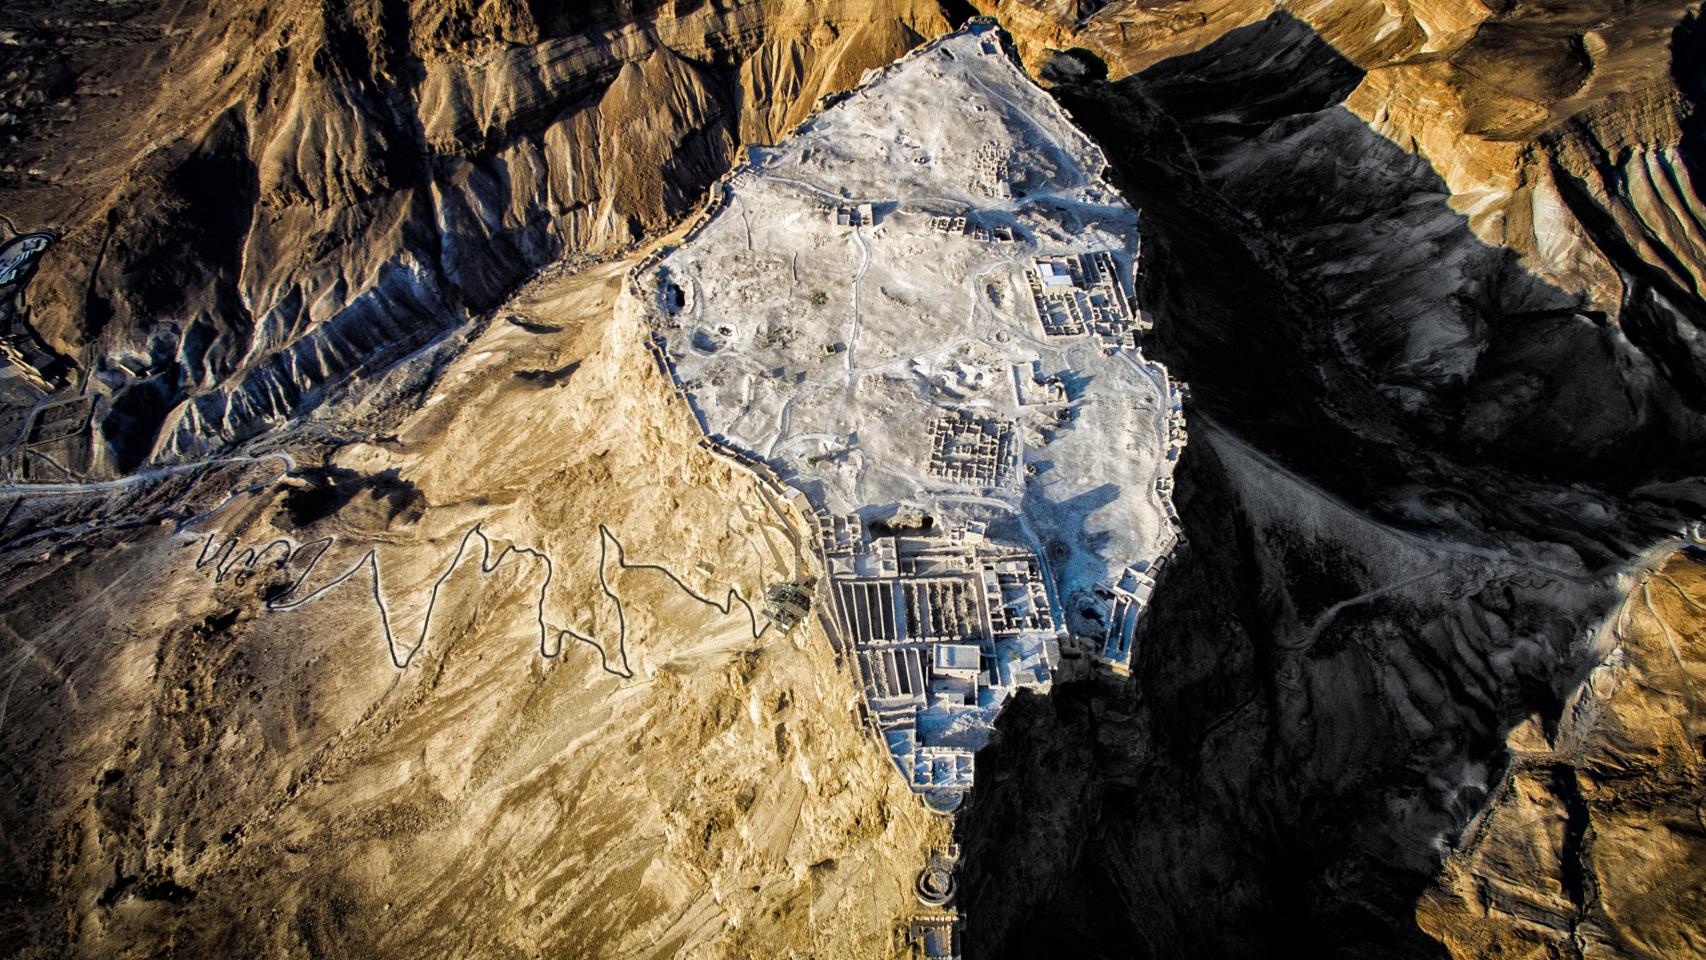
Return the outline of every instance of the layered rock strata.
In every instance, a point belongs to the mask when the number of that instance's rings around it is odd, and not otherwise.
[[[751,1],[724,9],[612,4],[549,12],[522,3],[298,6],[217,3],[178,12],[128,7],[126,28],[103,27],[104,6],[46,4],[17,11],[20,27],[7,35],[32,69],[18,72],[19,98],[30,99],[43,71],[59,78],[55,101],[35,104],[5,182],[9,217],[63,234],[32,296],[31,321],[48,342],[79,360],[78,387],[92,399],[91,429],[73,458],[50,461],[20,451],[9,464],[13,476],[51,480],[122,473],[140,465],[198,458],[302,414],[495,304],[534,268],[567,255],[609,255],[660,229],[694,205],[743,139],[765,139],[809,112],[815,102],[945,26],[933,5],[902,2],[817,7]],[[158,98],[143,106],[120,90],[155,90]],[[59,44],[59,38],[86,34],[94,47]]]

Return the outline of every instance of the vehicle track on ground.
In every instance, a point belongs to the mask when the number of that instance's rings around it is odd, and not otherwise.
[[[122,489],[184,473],[211,467],[244,463],[255,463],[276,459],[284,463],[287,474],[297,469],[296,460],[288,453],[282,451],[263,454],[213,458],[143,470],[113,480],[58,483],[38,483],[0,484],[0,495],[14,495],[18,496],[91,493]]]

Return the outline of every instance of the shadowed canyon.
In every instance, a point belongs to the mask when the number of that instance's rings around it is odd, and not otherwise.
[[[870,0],[380,0],[349,2],[15,0],[0,18],[0,806],[0,954],[22,957],[1171,957],[1706,957],[1706,222],[1695,182],[1706,156],[1706,29],[1698,3],[1517,0]],[[1098,664],[1071,609],[1053,683],[1013,689],[954,814],[932,812],[898,769],[830,603],[789,616],[789,590],[834,579],[814,510],[722,445],[655,344],[646,273],[718,222],[740,226],[754,286],[784,276],[799,327],[850,310],[853,331],[808,330],[815,362],[853,364],[872,305],[968,319],[1032,302],[1013,284],[969,284],[973,305],[921,302],[892,276],[859,283],[914,206],[951,223],[942,198],[831,196],[798,216],[849,232],[764,259],[744,189],[834,111],[883,95],[896,60],[922,71],[962,27],[994,58],[1011,58],[1106,159],[1097,176],[1137,214],[1129,297],[1143,354],[1178,381],[1189,436],[1165,480],[1180,540],[1154,574],[1121,671]],[[1019,232],[1106,227],[1023,173],[1068,166],[1054,143],[988,200]],[[922,171],[954,149],[996,170],[977,144],[906,128],[882,145]],[[939,519],[902,510],[865,524],[902,543]],[[848,264],[843,286],[799,278],[811,251]],[[1063,409],[1113,377],[1062,377]],[[705,295],[684,281],[662,303],[689,316]],[[899,245],[923,274],[952,258]],[[991,94],[977,114],[1038,112]],[[1042,562],[1076,549],[1041,531]]]

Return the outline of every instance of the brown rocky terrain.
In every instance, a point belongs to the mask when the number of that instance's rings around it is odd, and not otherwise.
[[[1070,934],[1083,955],[1288,955],[1300,945],[1336,956],[1440,956],[1441,944],[1414,926],[1415,906],[1507,765],[1507,733],[1536,713],[1552,723],[1602,651],[1586,641],[1618,600],[1621,573],[1699,510],[1700,409],[1692,378],[1697,303],[1687,243],[1641,237],[1684,237],[1699,214],[1686,160],[1697,148],[1686,84],[1699,60],[1691,12],[1678,7],[1599,11],[1594,29],[1646,57],[1604,55],[1606,86],[1588,100],[1550,102],[1548,118],[1518,130],[1451,129],[1434,139],[1416,122],[1467,124],[1468,111],[1446,108],[1475,87],[1455,55],[1507,30],[1565,29],[1575,13],[1514,4],[1431,51],[1402,5],[1324,4],[1276,12],[1264,5],[1109,5],[1076,22],[1049,11],[998,8],[1012,23],[1038,22],[1027,58],[1109,152],[1123,189],[1146,216],[1149,269],[1138,299],[1158,319],[1159,357],[1193,386],[1192,441],[1180,470],[1180,505],[1192,543],[1157,594],[1131,687],[1067,692],[1013,717],[1013,734],[982,766],[990,786],[959,827],[968,852],[965,902],[978,955],[1024,956]],[[1366,100],[1377,81],[1428,108],[1378,117]],[[1506,42],[1500,69],[1540,75],[1556,65]],[[1585,884],[1615,885],[1630,863],[1596,861]],[[1636,170],[1656,171],[1671,185],[1661,201]],[[1405,40],[1401,50],[1367,43],[1376,34]],[[1509,170],[1520,184],[1506,192],[1491,175]]]
[[[19,956],[241,955],[388,956],[887,956],[893,920],[908,913],[917,864],[946,827],[919,805],[857,722],[855,686],[818,635],[754,636],[751,612],[727,591],[755,597],[767,581],[796,574],[790,517],[769,511],[746,479],[698,448],[695,427],[664,389],[624,390],[623,384],[658,380],[635,328],[610,316],[621,271],[604,267],[536,282],[452,362],[420,411],[398,419],[384,443],[354,445],[280,486],[274,462],[246,465],[190,488],[151,487],[149,504],[108,503],[111,515],[200,515],[193,524],[150,523],[93,534],[73,550],[10,553],[3,610],[17,648],[7,667],[4,828],[10,847],[1,938]],[[297,609],[266,605],[310,596],[353,568],[356,576]],[[538,553],[499,557],[512,544]]]
[[[477,4],[428,1],[406,4],[23,4],[8,12],[10,43],[24,65],[12,71],[14,157],[1,184],[13,222],[53,226],[63,237],[32,291],[30,320],[50,344],[79,361],[76,383],[90,414],[88,432],[66,443],[12,449],[11,472],[18,477],[111,476],[145,463],[195,457],[283,421],[494,305],[534,268],[566,255],[606,255],[625,249],[690,211],[743,139],[764,141],[805,116],[823,94],[842,89],[947,24],[933,4],[903,0],[892,3],[686,5],[618,2],[539,9],[518,0]]]
[[[1418,907],[1418,921],[1459,958],[1499,956],[1668,957],[1701,955],[1706,949],[1700,918],[1706,905],[1706,760],[1701,751],[1705,718],[1700,687],[1706,666],[1701,647],[1706,635],[1706,569],[1697,553],[1677,553],[1644,572],[1607,628],[1601,659],[1552,724],[1536,718],[1513,729],[1507,738],[1510,763],[1437,882]]]
[[[52,432],[12,409],[11,476],[45,482],[138,476],[99,488],[5,490],[0,618],[8,637],[0,823],[10,845],[0,939],[24,955],[888,956],[920,854],[948,828],[925,818],[856,723],[852,688],[816,632],[755,638],[739,601],[791,567],[788,525],[750,485],[703,455],[613,299],[624,258],[690,212],[742,144],[776,139],[826,95],[971,11],[957,4],[736,2],[20,3],[1,13],[0,210],[19,228],[61,231],[23,300],[29,322],[74,365]],[[1324,0],[1308,3],[1005,0],[982,4],[1098,142],[1147,228],[1140,305],[1159,322],[1151,350],[1194,388],[1177,496],[1190,540],[1156,593],[1129,682],[1072,684],[1009,709],[958,824],[970,956],[1701,956],[1698,560],[1665,546],[1703,512],[1700,108],[1705,44],[1695,4]],[[476,522],[496,546],[516,542],[549,556],[561,593],[539,607],[537,560],[514,554],[482,578]],[[198,564],[209,533],[273,551],[246,565]],[[534,615],[597,640],[541,644]],[[263,458],[176,471],[214,452]],[[286,606],[346,571],[352,578],[298,608]],[[323,563],[295,548],[332,535]]]

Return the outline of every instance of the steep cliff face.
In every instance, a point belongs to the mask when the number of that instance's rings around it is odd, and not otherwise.
[[[5,928],[43,956],[147,953],[170,943],[286,954],[576,952],[591,942],[655,954],[883,956],[910,870],[943,827],[923,820],[850,716],[852,687],[821,646],[753,640],[741,607],[707,608],[658,571],[622,568],[604,534],[715,600],[787,568],[788,544],[756,495],[696,453],[609,304],[615,257],[690,209],[740,143],[775,139],[829,93],[945,24],[932,4],[418,2],[330,5],[22,3],[7,10],[5,211],[18,226],[64,230],[26,296],[30,320],[79,366],[89,430],[7,453],[13,476],[52,480],[194,458],[293,417],[297,469],[275,491],[276,460],[160,475],[87,494],[21,496],[4,510],[5,622],[19,639],[6,710],[5,835],[29,838],[7,868]],[[1009,708],[958,830],[972,956],[1214,956],[1698,955],[1699,738],[1692,559],[1633,582],[1654,547],[1706,512],[1700,283],[1701,29],[1687,4],[1410,2],[999,2],[984,4],[1099,143],[1146,226],[1140,306],[1159,323],[1149,349],[1194,388],[1176,497],[1190,538],[1155,595],[1128,684],[1071,684]],[[515,555],[482,579],[475,525],[553,557],[568,598],[544,611]],[[257,553],[216,582],[196,531],[235,536]],[[562,658],[534,654],[535,610],[600,642],[560,635]],[[625,616],[650,646],[632,660],[642,682],[615,686]],[[551,275],[505,307],[505,294],[540,263],[567,259],[583,280]],[[467,546],[433,629],[422,611],[459,545]],[[301,609],[265,611],[347,571],[354,578]],[[304,586],[305,545],[330,534],[339,548]],[[196,516],[254,486],[180,537],[158,524]],[[394,643],[366,583],[399,612]]]
[[[251,6],[225,2],[167,13],[142,4],[128,9],[140,37],[120,65],[59,50],[66,23],[97,33],[103,6],[20,9],[15,37],[42,66],[16,79],[25,88],[53,70],[62,105],[44,104],[19,125],[25,169],[9,174],[10,216],[64,233],[31,296],[31,322],[51,343],[80,360],[79,386],[94,397],[91,435],[55,458],[23,447],[9,455],[14,476],[112,475],[149,463],[193,459],[303,412],[494,304],[531,270],[565,255],[608,256],[680,217],[724,169],[742,138],[769,138],[805,115],[820,96],[843,88],[946,24],[932,4],[894,3],[683,5],[611,3],[553,11],[516,2]],[[101,102],[116,89],[158,89],[154,107]]]
[[[376,412],[391,434],[384,442],[353,445],[282,480],[276,459],[22,506],[8,516],[28,530],[104,520],[59,549],[11,545],[1,557],[0,621],[31,636],[29,658],[12,661],[1,742],[11,762],[0,775],[0,821],[13,851],[1,873],[0,942],[22,957],[201,956],[888,956],[894,920],[909,913],[917,864],[946,827],[924,811],[858,721],[855,686],[819,634],[780,635],[752,610],[767,583],[797,576],[796,518],[766,506],[748,478],[694,445],[699,435],[653,368],[633,320],[611,315],[621,271],[609,266],[538,280],[452,362],[417,413]]]
[[[1706,954],[1706,937],[1700,925],[1706,892],[1706,755],[1706,717],[1700,685],[1706,671],[1701,648],[1706,580],[1699,553],[1693,550],[1663,557],[1641,573],[1604,631],[1602,658],[1551,724],[1536,718],[1513,729],[1506,740],[1511,760],[1442,873],[1418,907],[1418,921],[1458,958],[1494,956],[1676,957]]]
[[[1119,99],[1147,112],[1146,135],[1162,138],[1127,150],[1151,166],[1183,166],[1196,187],[1239,212],[1250,235],[1312,296],[1334,341],[1404,416],[1465,407],[1478,425],[1457,427],[1461,439],[1496,455],[1509,423],[1527,420],[1535,435],[1519,452],[1525,463],[1560,449],[1626,463],[1631,444],[1647,444],[1640,458],[1696,448],[1698,294],[1700,201],[1692,184],[1690,155],[1700,40],[1686,4],[1582,5],[1511,4],[1496,13],[1480,4],[1318,3],[1269,16],[1269,4],[1148,8],[1112,3],[1077,21],[1049,7],[1013,1],[992,8],[1035,29],[1018,33],[1028,61],[1040,71],[1059,50],[1074,49],[1102,62]],[[1598,383],[1577,398],[1557,392],[1557,378],[1534,379],[1509,370],[1512,349],[1556,349],[1560,364],[1597,349],[1626,354],[1633,386]],[[1617,418],[1592,445],[1551,434],[1606,416]],[[1606,345],[1558,320],[1574,314],[1613,321]],[[1675,392],[1686,394],[1688,417],[1676,416]],[[1537,325],[1518,334],[1499,315]],[[1626,408],[1619,413],[1581,409],[1601,405]]]
[[[1415,925],[1415,904],[1508,762],[1506,735],[1536,713],[1552,724],[1601,652],[1588,640],[1619,598],[1619,573],[1701,510],[1701,411],[1687,346],[1696,339],[1688,236],[1700,207],[1687,175],[1692,104],[1668,77],[1692,72],[1692,23],[1679,6],[1599,11],[1589,38],[1578,11],[1513,7],[1455,19],[1443,5],[1314,4],[1275,14],[1268,5],[1111,5],[1085,10],[1016,3],[996,6],[1063,101],[1107,148],[1123,190],[1145,214],[1147,269],[1138,298],[1158,322],[1156,353],[1193,386],[1192,441],[1180,468],[1179,499],[1191,543],[1157,594],[1130,686],[1071,691],[1016,715],[1008,740],[979,767],[991,784],[959,828],[967,852],[966,902],[979,952],[1017,957],[1069,936],[1086,955],[1285,955],[1301,943],[1334,955],[1440,956],[1441,946]],[[1553,34],[1575,36],[1598,66],[1568,79]],[[1522,123],[1475,124],[1522,101],[1539,105]]]

